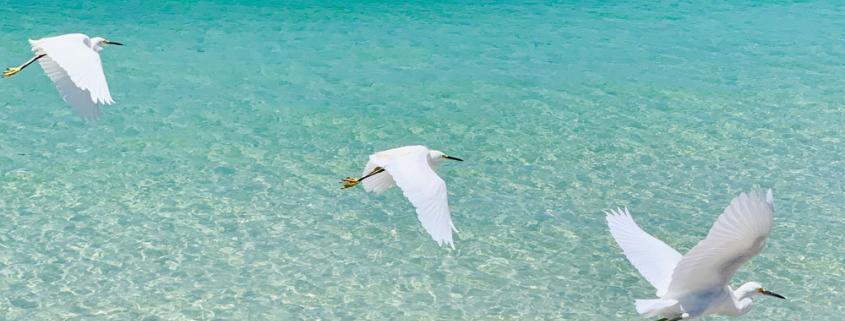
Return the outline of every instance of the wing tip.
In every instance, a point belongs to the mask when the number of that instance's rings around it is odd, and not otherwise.
[[[453,229],[457,231],[451,221],[449,223],[449,228],[444,231],[434,232],[436,231],[429,231],[427,227],[425,232],[428,232],[432,239],[438,243],[438,246],[443,247],[443,245],[447,245],[453,249],[455,249],[454,241],[453,236]]]
[[[443,245],[449,245],[453,251],[455,248],[454,241],[449,237],[450,238],[436,239],[435,240],[438,244],[439,247],[443,247]]]
[[[774,209],[774,201],[773,192],[771,188],[766,189],[756,189],[745,192],[743,192],[738,196],[730,203],[737,201],[758,202],[763,202],[767,205],[772,209]]]
[[[615,209],[611,209],[604,212],[606,214],[605,218],[609,224],[613,221],[616,221],[622,219],[633,219],[628,210],[627,207],[618,207]]]

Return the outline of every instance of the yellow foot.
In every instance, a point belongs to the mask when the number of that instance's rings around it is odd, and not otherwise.
[[[344,189],[350,188],[356,186],[359,182],[359,180],[351,177],[349,177],[342,179],[341,182],[344,186],[341,188]]]
[[[21,71],[21,68],[17,67],[10,67],[3,72],[3,77],[10,77],[16,74]]]

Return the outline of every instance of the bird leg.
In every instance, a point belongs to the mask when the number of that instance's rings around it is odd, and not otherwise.
[[[3,77],[10,77],[16,74],[36,61],[47,55],[45,54],[41,54],[32,58],[25,63],[20,66],[16,67],[10,67],[6,69],[3,73]]]
[[[340,189],[345,189],[353,187],[357,185],[362,181],[367,178],[385,171],[385,169],[381,167],[375,167],[370,173],[362,177],[357,179],[350,177],[345,178],[340,181],[342,182],[344,186]]]

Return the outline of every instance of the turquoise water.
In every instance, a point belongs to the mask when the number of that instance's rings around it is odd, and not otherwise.
[[[100,122],[88,125],[70,112],[38,66],[0,84],[0,320],[638,320],[632,300],[653,296],[652,287],[629,265],[606,231],[603,210],[627,205],[644,228],[684,253],[701,239],[733,196],[756,187],[773,187],[777,205],[775,227],[767,248],[739,272],[733,284],[755,279],[789,300],[759,299],[744,320],[839,320],[845,312],[845,215],[843,125],[845,121],[845,5],[820,2],[715,4],[527,3],[492,2],[481,6],[460,2],[239,4],[233,1],[153,4],[133,0],[83,4],[0,2],[0,63],[12,66],[31,57],[26,39],[72,32],[106,36],[127,46],[107,48],[102,54],[115,105],[105,107]],[[455,251],[437,247],[417,223],[413,209],[397,189],[380,196],[339,189],[338,178],[360,173],[369,153],[407,144],[425,144],[467,160],[442,167],[458,234]]]

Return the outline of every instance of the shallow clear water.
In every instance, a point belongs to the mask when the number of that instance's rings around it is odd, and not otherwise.
[[[837,320],[845,313],[845,232],[843,173],[845,105],[845,5],[819,2],[718,4],[492,3],[477,5],[451,2],[239,4],[233,1],[153,4],[133,0],[71,5],[49,2],[0,1],[0,63],[14,66],[31,56],[26,39],[73,32],[103,35],[127,45],[104,50],[104,64],[116,104],[105,108],[100,122],[88,125],[71,114],[38,66],[0,84],[0,320],[552,320],[636,320],[632,300],[653,296],[652,287],[629,265],[606,231],[603,210],[626,205],[646,229],[684,252],[700,240],[733,196],[755,187],[773,187],[777,204],[775,228],[766,250],[740,270],[733,283],[756,280],[790,300],[759,299],[745,320]],[[425,144],[468,160],[442,167],[458,234],[455,251],[437,247],[418,225],[412,208],[397,189],[380,196],[339,189],[338,178],[359,173],[371,152],[408,144]]]

